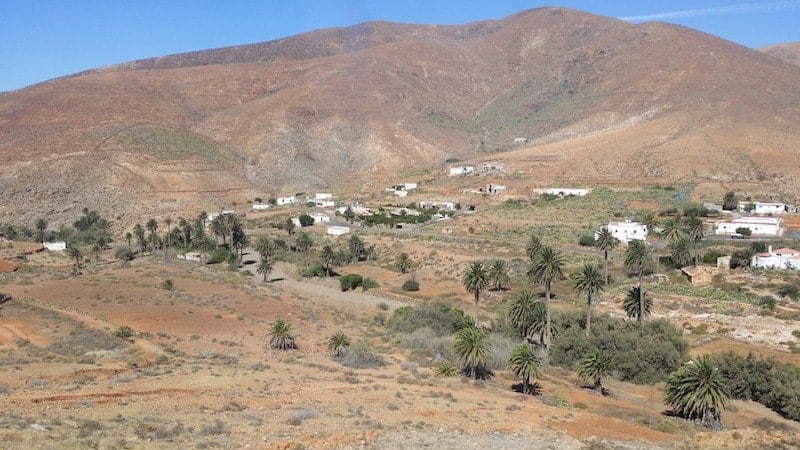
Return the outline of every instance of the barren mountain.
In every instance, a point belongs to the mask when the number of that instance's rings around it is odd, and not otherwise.
[[[0,221],[23,221],[48,213],[73,218],[84,205],[96,208],[120,221],[141,220],[141,215],[214,208],[227,202],[323,188],[370,193],[407,171],[440,167],[450,158],[500,158],[525,167],[532,184],[550,181],[595,183],[623,179],[648,182],[764,183],[765,188],[794,193],[798,185],[800,118],[800,68],[763,53],[687,28],[660,23],[635,24],[561,8],[544,8],[523,12],[503,19],[456,26],[422,26],[374,22],[347,28],[322,30],[271,42],[154,58],[82,73],[0,95],[0,193],[3,197]],[[527,137],[530,147],[511,151],[514,137]]]
[[[800,42],[794,42],[792,43],[787,43],[761,48],[760,50],[766,53],[786,61],[792,64],[800,66]]]

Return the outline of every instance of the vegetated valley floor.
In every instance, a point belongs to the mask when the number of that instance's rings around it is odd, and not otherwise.
[[[376,232],[364,233],[364,239],[377,247],[379,259],[339,268],[340,274],[359,273],[378,282],[376,290],[341,292],[336,279],[310,279],[298,277],[300,263],[280,263],[265,283],[249,263],[240,271],[146,254],[126,265],[114,260],[110,249],[102,253],[99,262],[88,262],[79,276],[70,276],[71,263],[66,256],[48,252],[31,254],[16,272],[2,275],[2,291],[11,293],[15,299],[0,306],[0,393],[5,409],[0,421],[0,444],[6,448],[203,448],[226,447],[275,448],[412,448],[425,446],[437,448],[753,448],[771,444],[788,448],[796,444],[800,426],[753,402],[733,401],[723,415],[728,429],[715,433],[664,415],[661,385],[643,386],[608,380],[612,396],[602,397],[582,388],[576,373],[550,366],[539,381],[544,393],[537,397],[516,394],[510,387],[518,381],[505,369],[488,381],[434,377],[430,352],[403,349],[383,324],[397,307],[440,297],[472,314],[474,304],[459,282],[465,263],[490,256],[512,260],[525,258],[519,248],[482,239],[480,229],[490,225],[480,214],[435,227],[418,237]],[[773,315],[759,315],[755,305],[698,298],[666,290],[656,293],[655,316],[667,317],[686,330],[693,354],[726,350],[772,356],[798,365],[800,357],[785,346],[798,322]],[[354,370],[329,357],[328,336],[342,330],[356,343],[370,347],[387,362],[383,367]],[[299,350],[280,352],[268,347],[268,327],[278,316],[291,322]],[[394,257],[401,250],[418,262],[415,275],[423,289],[408,296],[399,289],[406,277],[390,268]],[[509,292],[487,292],[481,304],[481,322],[487,324],[524,282],[516,274]],[[610,289],[596,309],[619,315],[623,288]],[[557,308],[575,307],[570,280],[556,282]],[[494,226],[514,229],[519,212],[513,209],[493,215]],[[570,256],[570,269],[595,256],[590,250]],[[612,268],[619,287],[625,285],[618,250]],[[134,333],[128,340],[114,335],[124,325]],[[460,234],[467,226],[478,227],[474,235]],[[174,290],[163,289],[164,279],[173,280]],[[795,311],[798,305],[783,305],[786,311]],[[546,238],[559,243],[557,233]]]

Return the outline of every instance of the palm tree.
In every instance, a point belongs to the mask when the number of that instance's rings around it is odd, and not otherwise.
[[[603,277],[596,265],[589,263],[585,263],[582,270],[573,274],[573,278],[575,282],[575,289],[581,294],[585,294],[587,298],[586,331],[586,337],[591,334],[591,321],[592,301],[594,296],[604,291],[603,282]]]
[[[686,231],[687,235],[694,245],[694,266],[697,266],[698,258],[698,245],[705,235],[704,223],[698,216],[690,216],[686,222]]]
[[[625,311],[627,316],[631,318],[636,317],[639,322],[643,325],[643,318],[650,315],[653,303],[651,297],[645,293],[641,293],[639,286],[633,286],[628,292],[624,301],[623,302],[623,308]]]
[[[707,353],[690,361],[669,377],[665,386],[665,395],[664,402],[671,407],[676,414],[690,420],[696,420],[705,426],[718,429],[722,426],[721,413],[730,398],[730,394],[721,374]]]
[[[333,358],[337,358],[343,356],[346,350],[350,345],[350,340],[348,336],[341,331],[339,331],[330,337],[328,343],[328,348],[331,352]]]
[[[270,257],[262,257],[256,269],[257,273],[262,274],[263,276],[263,280],[265,283],[268,279],[269,274],[273,271],[274,267],[274,263]]]
[[[158,223],[155,219],[151,218],[147,222],[145,226],[150,233],[151,247],[151,252],[156,246],[156,239],[157,237],[155,233],[158,227]]]
[[[136,238],[141,251],[145,251],[146,247],[145,232],[141,225],[137,223],[133,229],[133,233]]]
[[[270,327],[270,345],[273,349],[284,350],[295,349],[297,348],[293,337],[291,333],[291,326],[289,322],[281,318],[277,318]]]
[[[593,382],[593,388],[597,393],[604,394],[604,390],[601,383],[602,378],[608,377],[613,368],[613,357],[601,349],[594,349],[584,356],[584,358],[580,361],[578,373],[581,379]]]
[[[547,349],[552,341],[551,300],[551,285],[553,281],[564,278],[563,272],[564,262],[563,256],[558,250],[545,246],[538,251],[535,258],[530,265],[528,270],[528,274],[534,282],[542,284],[545,288],[546,321],[543,340],[543,344]]]
[[[80,268],[80,264],[82,256],[82,252],[76,247],[71,246],[67,248],[67,253],[69,257],[75,260],[75,268],[78,269]]]
[[[686,266],[692,262],[692,257],[690,251],[690,243],[688,239],[681,239],[683,240],[676,241],[670,244],[670,256],[674,264],[679,267],[683,267]]]
[[[313,242],[309,234],[304,231],[302,231],[296,234],[295,243],[297,250],[304,253],[310,249],[313,244]]]
[[[130,247],[131,245],[131,240],[133,236],[131,232],[126,232],[124,236],[125,240],[126,238],[127,246]]]
[[[165,245],[169,246],[169,242],[171,231],[171,225],[173,221],[174,220],[170,217],[165,217],[164,222],[167,227],[167,231],[165,241]]]
[[[223,241],[223,247],[227,245],[226,239],[231,229],[231,224],[229,218],[230,214],[220,214],[211,221],[210,226],[211,232],[216,236],[220,236]]]
[[[326,274],[329,278],[331,275],[331,266],[336,260],[336,253],[330,245],[327,244],[322,247],[320,254],[320,260],[326,271]]]
[[[613,235],[613,233],[609,230],[607,226],[603,226],[599,230],[595,241],[595,245],[604,252],[604,277],[605,283],[607,286],[609,282],[608,273],[608,259],[609,251],[613,250],[619,242]]]
[[[542,247],[541,239],[537,235],[532,233],[529,238],[526,244],[525,250],[529,260],[533,261],[535,259],[536,255]]]
[[[294,222],[291,218],[287,218],[284,224],[284,228],[287,232],[289,236],[292,236],[296,227],[295,223]]]
[[[486,364],[488,357],[490,348],[490,344],[485,332],[481,329],[471,326],[460,329],[455,337],[454,347],[459,359],[463,364],[466,375],[478,379],[481,370]]]
[[[737,209],[738,205],[738,199],[734,191],[729,191],[725,193],[723,200],[723,207],[722,205],[723,210],[731,211]]]
[[[512,301],[508,313],[511,324],[518,328],[528,341],[532,342],[534,334],[538,335],[539,344],[543,346],[543,333],[546,323],[546,309],[544,303],[536,299],[534,293],[528,290],[523,290],[518,293]]]
[[[511,278],[510,277],[508,264],[503,260],[498,259],[492,262],[488,269],[488,276],[491,283],[495,285],[495,290],[500,292],[503,284],[508,284]]]
[[[366,246],[363,240],[357,235],[352,234],[348,241],[348,247],[350,252],[352,256],[355,261],[361,261],[363,257],[365,257],[366,250]]]
[[[644,242],[640,240],[633,240],[628,243],[628,247],[625,254],[625,265],[628,270],[637,273],[638,277],[637,288],[636,292],[639,294],[639,311],[644,311],[644,297],[645,297],[642,285],[642,280],[644,272],[652,263]],[[639,318],[640,323],[643,327],[642,315],[640,313]]]
[[[663,239],[670,244],[676,242],[684,240],[688,238],[683,217],[679,215],[664,222],[660,233]]]
[[[231,215],[230,219],[231,245],[236,252],[238,250],[240,257],[242,257],[244,248],[248,245],[249,239],[244,229],[241,219],[237,216]]]
[[[522,343],[512,349],[508,360],[509,368],[514,372],[517,377],[522,378],[523,384],[522,394],[532,394],[533,390],[531,388],[530,379],[538,377],[540,372],[541,360],[528,343]]]
[[[45,232],[48,225],[45,219],[40,218],[35,221],[36,237],[36,242],[44,243],[45,237]]]
[[[463,276],[462,283],[468,292],[474,294],[476,306],[476,313],[475,318],[477,324],[478,321],[478,306],[480,291],[486,287],[489,283],[488,273],[483,263],[479,261],[477,261],[470,264]]]
[[[412,266],[412,263],[408,254],[406,253],[400,253],[396,259],[395,264],[398,270],[403,274],[404,274],[410,270]]]

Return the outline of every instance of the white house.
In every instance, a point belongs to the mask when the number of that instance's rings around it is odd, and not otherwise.
[[[456,211],[455,202],[443,201],[420,201],[418,204],[420,208],[436,208],[441,210],[445,210]]]
[[[453,167],[449,168],[449,172],[448,174],[449,176],[453,176],[466,175],[475,171],[474,166],[456,166],[458,167]]]
[[[338,236],[346,234],[350,232],[350,228],[346,226],[327,226],[326,233],[329,235]]]
[[[315,193],[315,200],[332,200],[333,196],[333,194],[329,193]]]
[[[63,241],[57,241],[55,242],[44,242],[43,245],[46,250],[55,251],[62,251],[66,250],[66,243]]]
[[[253,203],[252,208],[253,210],[260,211],[267,210],[269,209],[271,205],[267,203]]]
[[[314,220],[314,224],[319,224],[323,223],[330,222],[331,218],[331,217],[326,214],[322,213],[313,213],[309,214]]]
[[[730,220],[718,222],[716,226],[715,234],[720,235],[731,235],[735,233],[737,228],[746,228],[750,230],[753,235],[762,236],[780,236],[784,234],[785,230],[783,220],[778,217],[769,217],[746,216]]]
[[[188,261],[201,261],[203,260],[205,255],[201,253],[197,252],[187,252],[184,254],[179,254],[176,258],[183,259],[184,259]]]
[[[495,194],[499,194],[505,192],[506,188],[506,186],[490,183],[488,184],[487,184],[485,192],[491,195]]]
[[[400,186],[404,187],[402,188],[407,191],[415,189],[418,187],[418,183],[410,182],[406,183],[404,183]]]
[[[396,196],[401,197],[407,197],[408,195],[408,191],[406,190],[393,190],[393,194]]]
[[[280,206],[296,204],[297,200],[295,196],[292,196],[288,197],[280,197],[276,198],[276,204]]]
[[[766,253],[760,253],[753,256],[751,262],[751,267],[762,268],[770,268],[796,270],[800,268],[800,252],[796,250],[788,248],[783,248],[775,250],[774,251],[770,245]]]
[[[593,190],[590,188],[547,188],[545,189],[535,189],[534,192],[540,194],[545,194],[559,196],[564,197],[572,195],[573,196],[584,196],[590,193]]]
[[[647,225],[627,220],[623,222],[609,222],[607,228],[616,239],[625,244],[632,240],[646,240],[648,232]],[[595,237],[598,238],[599,231],[595,233]]]
[[[528,139],[524,137],[516,137],[513,139],[513,143],[516,144],[524,144],[528,142]]]
[[[315,199],[314,202],[315,207],[324,208],[331,208],[335,207],[335,205],[334,201],[330,200],[325,200]]]

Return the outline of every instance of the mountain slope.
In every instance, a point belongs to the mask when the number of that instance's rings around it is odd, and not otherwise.
[[[800,43],[796,42],[791,43],[787,43],[761,48],[759,50],[795,65],[800,66]]]
[[[422,26],[374,22],[347,28],[322,30],[272,42],[155,58],[82,73],[0,96],[0,156],[5,163],[0,173],[0,190],[7,199],[0,214],[28,218],[49,212],[68,215],[86,205],[110,209],[123,222],[135,215],[213,208],[233,200],[325,188],[371,193],[405,171],[437,167],[450,158],[505,157],[497,153],[511,149],[514,137],[528,137],[531,148],[511,152],[510,166],[555,148],[561,171],[530,167],[531,182],[626,178],[669,182],[766,183],[768,189],[796,190],[800,125],[800,69],[768,55],[690,29],[659,23],[634,24],[560,8],[543,8],[520,13],[504,19],[457,26]],[[111,205],[127,204],[124,212]]]

